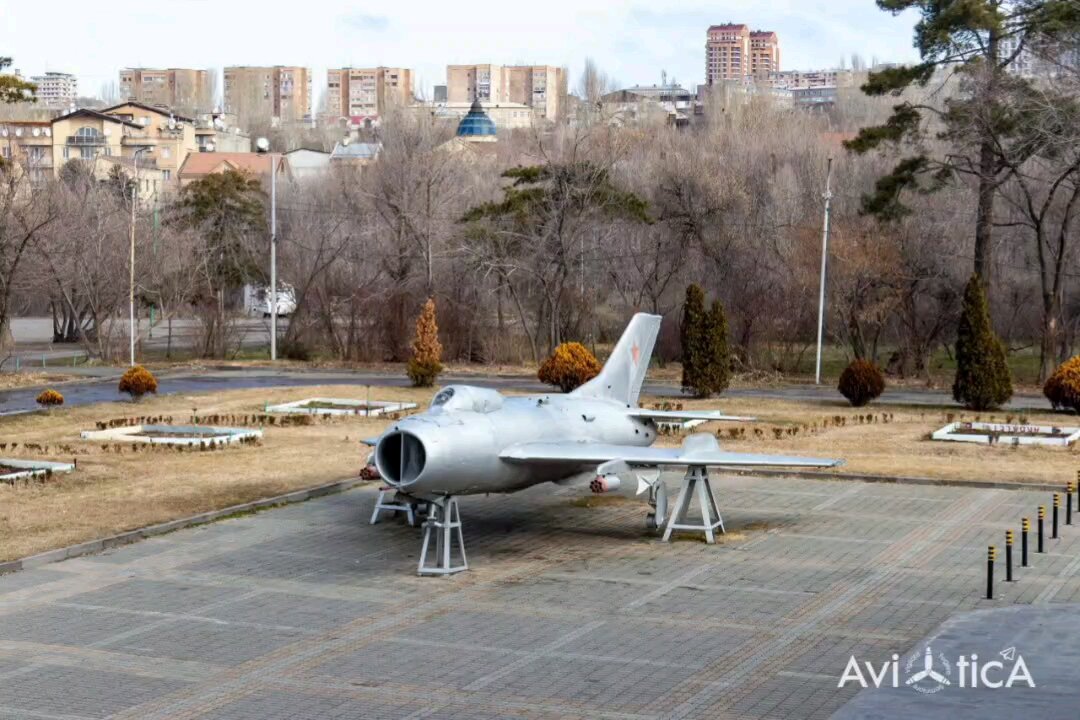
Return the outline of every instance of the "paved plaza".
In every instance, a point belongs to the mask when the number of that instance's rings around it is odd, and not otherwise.
[[[181,531],[107,552],[0,577],[0,718],[227,718],[257,720],[282,718],[439,719],[827,718],[856,696],[857,687],[836,688],[850,655],[879,663],[909,651],[955,612],[1020,604],[1048,608],[1080,599],[1080,526],[1071,527],[992,601],[983,600],[986,546],[1050,499],[1045,492],[722,476],[714,482],[730,535],[717,547],[685,538],[666,546],[644,529],[645,505],[630,501],[578,502],[575,495],[548,485],[513,496],[461,499],[471,571],[451,578],[417,578],[420,531],[394,519],[369,527],[374,487]]]

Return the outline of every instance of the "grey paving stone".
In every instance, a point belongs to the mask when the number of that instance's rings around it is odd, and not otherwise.
[[[241,593],[234,589],[175,582],[132,579],[102,589],[70,596],[63,602],[68,603],[99,606],[126,610],[171,613],[197,614],[199,608],[235,597]]]
[[[152,658],[156,657],[199,661],[227,666],[235,665],[262,656],[288,644],[309,637],[306,633],[281,629],[256,629],[219,623],[189,620],[174,620],[167,623],[104,645],[109,650]]]
[[[35,672],[0,681],[0,706],[27,712],[102,718],[184,687],[185,683],[164,679],[140,677],[118,673],[67,667],[43,666]]]
[[[115,635],[151,624],[155,619],[102,610],[46,605],[40,605],[12,613],[0,615],[0,640],[24,641],[55,645],[85,646],[103,641]]]
[[[362,618],[372,618],[386,609],[382,604],[331,598],[324,598],[276,592],[267,592],[216,607],[200,613],[204,616],[229,621],[291,627],[311,631],[324,630],[346,624]]]
[[[397,705],[374,699],[331,698],[295,692],[291,693],[274,691],[270,692],[259,692],[208,710],[196,717],[206,720],[398,720],[418,711],[417,706]]]
[[[14,573],[0,575],[0,600],[4,594],[26,589],[70,577],[70,574],[55,569],[39,568],[35,568]]]

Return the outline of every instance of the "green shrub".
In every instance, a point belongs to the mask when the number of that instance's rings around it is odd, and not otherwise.
[[[1043,389],[1045,395],[1055,409],[1070,409],[1080,414],[1080,354],[1070,359],[1058,367],[1054,373],[1047,379]]]
[[[680,330],[682,348],[682,387],[684,391],[703,398],[724,391],[729,386],[731,361],[728,345],[726,317],[723,306],[719,301],[713,301],[710,311],[705,309],[705,295],[700,286],[693,284],[687,287]]]
[[[586,347],[575,341],[558,345],[551,355],[543,361],[538,372],[538,379],[543,383],[559,387],[564,393],[570,392],[599,374],[601,366],[595,357]]]
[[[1012,397],[1011,374],[1007,364],[1004,346],[992,329],[986,296],[979,275],[973,275],[965,289],[962,312],[957,334],[956,355],[957,369],[953,387],[953,398],[970,409],[983,411],[998,408]]]
[[[144,395],[148,393],[156,393],[158,386],[156,379],[153,374],[141,365],[137,365],[128,369],[121,378],[118,387],[119,392],[128,394],[134,401],[138,401]]]
[[[885,382],[883,374],[876,364],[862,359],[856,359],[847,366],[840,376],[838,387],[839,392],[855,407],[860,407],[864,406],[881,395],[885,388]]]
[[[686,291],[680,328],[680,336],[682,352],[682,389],[700,397],[706,397],[709,393],[709,385],[706,375],[707,356],[708,354],[707,321],[704,290],[696,284],[692,284],[687,287]]]

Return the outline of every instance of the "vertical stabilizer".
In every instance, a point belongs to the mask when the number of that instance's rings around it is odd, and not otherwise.
[[[662,316],[639,313],[633,317],[603,367],[599,375],[570,394],[578,396],[612,399],[636,408],[641,390],[661,324]]]

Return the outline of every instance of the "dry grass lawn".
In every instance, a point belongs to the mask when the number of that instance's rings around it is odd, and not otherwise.
[[[758,423],[709,423],[694,430],[717,432],[723,448],[735,451],[837,457],[847,461],[837,472],[974,481],[1065,483],[1075,478],[1080,464],[1080,445],[1071,448],[990,446],[928,440],[929,434],[951,421],[1028,422],[1035,424],[1078,426],[1080,417],[1050,412],[1018,415],[1005,412],[975,413],[957,408],[918,408],[872,404],[862,409],[851,408],[841,399],[833,404],[792,402],[776,400],[730,399],[722,397],[711,401],[685,401],[684,408],[721,408],[725,413],[757,417]],[[661,437],[661,444],[679,444],[680,437]],[[731,430],[744,433],[732,438]],[[648,398],[643,401],[650,404],[656,400]]]
[[[95,422],[125,416],[172,415],[175,422],[185,422],[196,407],[199,415],[261,413],[265,401],[281,402],[318,396],[366,399],[368,390],[358,385],[301,388],[240,390],[190,396],[150,397],[138,405],[112,403],[58,410],[50,415],[29,415],[0,418],[0,443],[19,442],[19,450],[0,450],[0,455],[68,461],[73,453],[56,445],[69,445],[79,463],[76,473],[56,476],[47,482],[0,486],[0,559],[11,559],[152,524],[355,476],[368,452],[358,440],[380,433],[390,419],[345,417],[301,427],[267,427],[260,447],[239,446],[211,452],[178,452],[172,449],[136,450],[124,443],[119,453],[96,442],[79,440],[80,431],[95,428]],[[1080,450],[1048,448],[1003,448],[927,441],[926,435],[946,423],[946,410],[872,406],[859,412],[838,402],[834,405],[720,398],[709,402],[685,401],[685,407],[719,408],[729,413],[755,415],[758,424],[710,424],[697,429],[718,432],[723,446],[738,451],[829,456],[847,459],[843,472],[959,479],[1064,483],[1075,476]],[[424,409],[433,391],[372,387],[370,399],[415,401]],[[1046,413],[1028,416],[1033,423],[1068,424],[1076,418]],[[26,453],[23,443],[49,445],[49,452]],[[874,415],[874,422],[858,423],[857,415]],[[678,444],[678,437],[664,437],[661,444]],[[1005,413],[982,416],[1005,422]],[[890,414],[890,422],[882,422],[882,413]],[[731,429],[745,434],[732,439]],[[835,417],[846,419],[838,427]]]
[[[171,415],[176,423],[187,422],[194,407],[203,416],[215,413],[261,413],[265,401],[281,402],[319,396],[365,399],[365,387],[334,386],[285,389],[251,389],[193,396],[148,397],[138,404],[112,403],[56,410],[50,415],[26,415],[0,418],[0,443],[19,442],[18,450],[0,450],[0,456],[70,461],[73,453],[57,451],[57,444],[72,446],[79,469],[69,475],[57,475],[43,483],[0,484],[0,560],[7,560],[148,525],[356,476],[369,452],[358,440],[379,434],[389,419],[348,417],[306,426],[265,428],[261,446],[233,446],[210,452],[178,452],[174,449],[134,450],[130,443],[121,443],[119,454],[110,442],[104,451],[101,442],[79,440],[80,431],[95,429],[95,422],[126,416]],[[371,389],[371,399],[417,401],[424,407],[432,394],[431,390]],[[24,451],[23,443],[49,445],[49,453]]]

